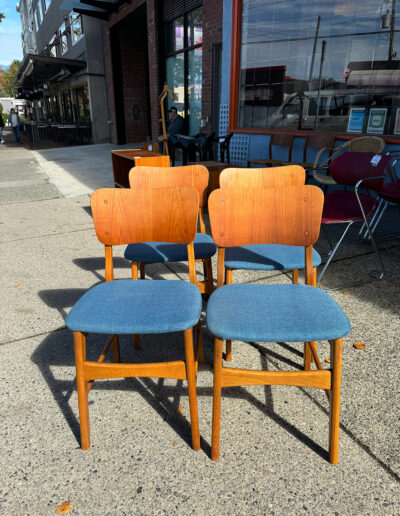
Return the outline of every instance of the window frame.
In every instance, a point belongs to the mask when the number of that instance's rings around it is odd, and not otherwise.
[[[298,136],[303,137],[309,134],[330,134],[335,135],[337,140],[347,141],[362,136],[366,136],[369,134],[352,134],[340,132],[316,131],[293,129],[287,130],[279,128],[244,128],[238,127],[238,112],[239,90],[240,66],[241,37],[242,15],[242,0],[232,0],[231,49],[230,78],[229,112],[228,131],[233,133],[260,134],[270,135],[276,133],[289,133]],[[400,136],[388,135],[378,135],[387,143],[399,144],[400,140]]]
[[[69,15],[69,21],[71,32],[71,40],[72,46],[73,46],[79,42],[84,36],[84,32],[82,15],[78,13],[74,13],[72,10]],[[74,27],[73,29],[74,22],[78,19],[76,18],[80,18],[81,28],[82,32],[80,36],[76,41],[74,38]],[[74,19],[74,15],[76,15],[75,17]]]

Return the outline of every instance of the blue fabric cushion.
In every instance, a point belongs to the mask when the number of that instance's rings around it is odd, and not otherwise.
[[[128,279],[105,282],[94,287],[84,294],[73,307],[66,319],[66,325],[73,331],[107,334],[149,334],[166,333],[186,330],[194,326],[198,321],[201,313],[202,299],[198,287],[190,283],[178,280],[132,280]]]
[[[261,270],[282,270],[305,269],[305,251],[303,246],[292,246],[268,244],[257,244],[230,248],[226,248],[225,253],[225,267],[232,269]],[[321,263],[321,257],[317,251],[313,248],[313,266],[318,267]]]
[[[131,244],[127,246],[124,254],[125,258],[131,261],[152,263],[169,262],[188,261],[187,250],[186,244],[174,244],[162,242],[147,242],[145,243]],[[209,234],[197,233],[194,243],[195,259],[203,259],[211,257],[216,253],[216,246]]]
[[[303,285],[260,285],[235,284],[224,286],[215,290],[208,301],[206,322],[208,330],[214,335],[221,338],[235,340],[265,342],[305,342],[340,338],[350,332],[350,324],[344,312],[330,296],[319,288]]]

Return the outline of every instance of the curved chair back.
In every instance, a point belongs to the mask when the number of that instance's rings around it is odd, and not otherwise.
[[[207,201],[207,191],[209,174],[207,168],[202,165],[187,165],[189,166],[169,167],[149,167],[137,166],[130,171],[129,178],[130,188],[136,190],[154,188],[184,186],[189,186],[193,187],[197,190],[199,197],[199,207],[203,207]]]
[[[379,154],[383,152],[385,148],[386,143],[382,138],[375,136],[361,136],[363,137],[356,138],[352,140],[348,143],[348,150],[352,152],[373,152]]]
[[[96,190],[91,197],[91,205],[96,235],[100,242],[108,246],[154,241],[188,244],[194,240],[196,235],[199,198],[197,191],[192,186],[180,186],[172,188],[157,188],[145,190],[119,189],[112,189],[108,188]]]
[[[304,246],[310,246],[316,242],[319,236],[324,196],[321,190],[314,186],[297,186],[297,187],[259,189],[219,189],[211,193],[208,203],[212,235],[215,242],[219,247],[233,247],[245,245],[264,244],[274,244]]]
[[[296,165],[289,166],[262,168],[228,168],[223,170],[220,175],[219,181],[221,189],[230,188],[267,188],[272,187],[277,188],[289,186],[301,186],[305,184],[305,171],[303,167]]]
[[[391,161],[391,157],[387,155],[381,155],[379,163],[376,166],[371,163],[372,158],[377,154],[373,152],[352,152],[348,151],[335,158],[329,165],[329,171],[332,177],[338,184],[345,185],[354,186],[361,180],[380,176],[382,178],[364,182],[363,187],[375,190],[380,191],[382,187],[386,171],[389,166]]]

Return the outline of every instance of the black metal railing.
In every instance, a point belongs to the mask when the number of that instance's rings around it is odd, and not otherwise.
[[[90,124],[81,125],[77,124],[42,123],[42,122],[24,122],[24,133],[30,144],[35,149],[58,146],[63,146],[84,145],[93,143],[92,134],[92,129]]]

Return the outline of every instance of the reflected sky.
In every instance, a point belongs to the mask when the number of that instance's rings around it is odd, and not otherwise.
[[[382,30],[381,19],[383,12],[391,13],[392,1],[360,0],[315,0],[311,2],[304,0],[243,0],[242,31],[242,49],[241,58],[242,68],[254,68],[286,65],[286,75],[298,79],[308,80],[310,72],[313,50],[319,15],[321,18],[312,77],[318,77],[321,58],[322,39],[326,41],[326,54],[323,66],[323,76],[339,81],[343,81],[343,70],[353,61],[388,60],[389,30]],[[398,48],[398,33],[394,35],[394,51]],[[396,15],[396,29],[400,29],[400,18]]]

